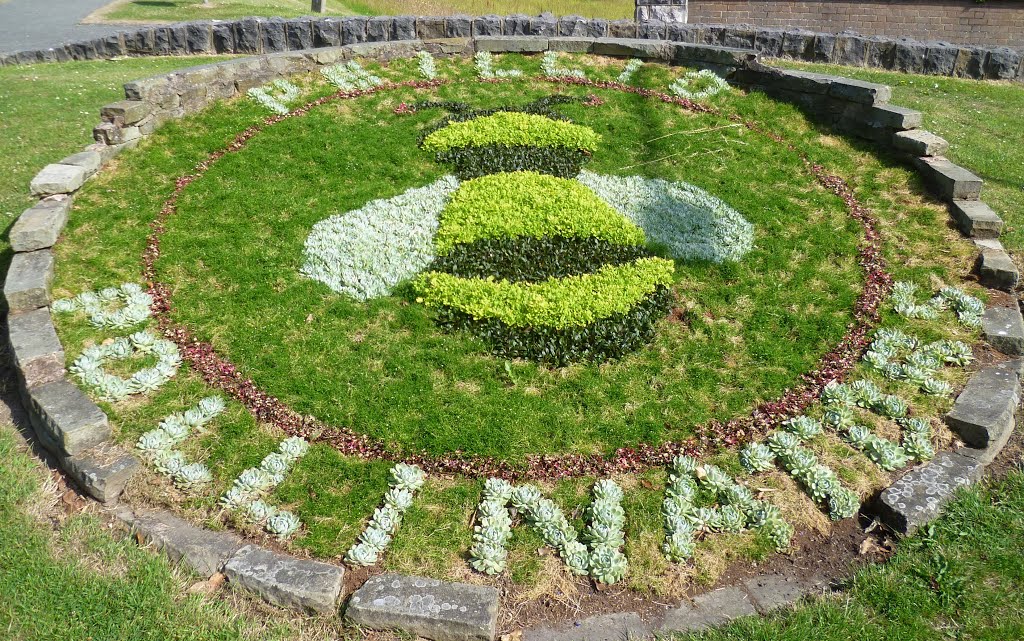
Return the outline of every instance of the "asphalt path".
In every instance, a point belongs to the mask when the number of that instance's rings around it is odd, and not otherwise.
[[[107,4],[111,0],[9,0],[0,4],[0,53],[31,49],[45,49],[69,42],[100,37],[128,29],[123,25],[81,25],[80,21],[95,10]]]

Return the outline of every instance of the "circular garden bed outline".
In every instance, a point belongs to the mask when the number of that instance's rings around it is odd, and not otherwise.
[[[176,213],[179,196],[223,157],[244,148],[253,137],[283,120],[301,116],[324,104],[403,88],[430,89],[453,83],[445,80],[417,80],[385,83],[368,89],[336,91],[283,114],[269,116],[235,136],[232,141],[197,164],[192,172],[177,178],[171,195],[165,200],[151,228],[142,257],[143,276],[153,297],[153,312],[164,335],[179,346],[183,357],[207,383],[239,401],[257,420],[274,425],[286,433],[329,445],[341,454],[360,458],[413,463],[433,474],[479,478],[493,475],[511,480],[559,479],[636,472],[668,464],[679,454],[698,455],[719,447],[736,447],[762,435],[779,422],[797,415],[816,400],[827,382],[845,379],[869,344],[868,333],[877,324],[880,307],[893,284],[881,252],[881,238],[871,212],[861,204],[846,181],[817,164],[781,136],[735,114],[727,115],[715,107],[652,90],[619,83],[568,76],[539,76],[535,80],[629,93],[676,106],[691,112],[726,118],[798,155],[807,170],[820,186],[841,199],[849,215],[864,229],[857,253],[865,284],[853,307],[853,321],[842,339],[818,360],[816,367],[800,376],[799,383],[775,399],[760,403],[749,415],[723,422],[713,421],[697,428],[697,435],[684,441],[670,441],[657,446],[645,444],[617,449],[610,457],[598,454],[529,454],[520,463],[456,452],[442,455],[391,451],[382,440],[341,426],[329,425],[312,416],[303,416],[247,378],[237,366],[217,353],[213,345],[195,338],[189,328],[170,319],[173,302],[170,288],[158,278],[156,264],[161,255],[161,238],[166,229],[166,221]],[[478,82],[508,82],[503,79],[485,79]]]

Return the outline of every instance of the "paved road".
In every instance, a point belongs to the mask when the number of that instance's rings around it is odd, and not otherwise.
[[[67,42],[98,37],[125,29],[114,25],[79,25],[81,20],[95,10],[107,4],[111,0],[10,0],[0,5],[0,53],[28,49],[43,49]]]

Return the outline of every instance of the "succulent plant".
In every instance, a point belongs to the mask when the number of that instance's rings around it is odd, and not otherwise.
[[[248,468],[241,473],[234,483],[236,487],[240,488],[244,492],[251,495],[259,493],[269,488],[272,484],[272,479],[265,471],[259,468]]]
[[[484,541],[476,540],[470,549],[470,566],[477,571],[493,576],[502,573],[506,566],[508,553],[504,546]]]
[[[131,390],[136,393],[147,393],[155,391],[166,382],[165,378],[159,371],[154,368],[145,368],[134,373],[129,380],[129,385]]]
[[[829,496],[829,513],[830,519],[836,521],[851,517],[856,515],[860,508],[860,500],[857,494],[846,488],[839,487]]]
[[[837,404],[844,405],[853,405],[856,399],[851,389],[847,385],[834,381],[830,381],[823,389],[821,395],[822,402],[827,405],[833,405]]]
[[[766,442],[768,447],[776,457],[782,457],[787,456],[798,448],[801,444],[799,437],[788,432],[781,431],[777,431],[768,436]]]
[[[154,452],[161,451],[169,449],[175,445],[175,441],[167,432],[162,429],[155,429],[142,434],[137,443],[136,447],[143,452],[148,454]]]
[[[358,543],[349,549],[344,558],[345,562],[357,566],[371,566],[377,563],[379,557],[380,551],[373,547],[363,543]]]
[[[210,396],[204,398],[198,403],[197,408],[201,411],[208,421],[214,418],[223,412],[226,408],[226,404],[223,398],[219,396]]]
[[[570,572],[576,575],[585,575],[589,573],[590,567],[590,553],[585,545],[577,541],[573,540],[565,544],[560,551],[560,555]]]
[[[737,533],[743,530],[747,520],[745,515],[738,507],[731,505],[726,505],[719,508],[718,529],[725,532]]]
[[[403,463],[398,463],[391,469],[392,485],[394,487],[414,492],[420,489],[425,481],[425,475],[422,469],[415,465],[410,465]]]
[[[774,468],[775,456],[770,448],[766,445],[762,443],[751,443],[741,449],[739,456],[740,464],[751,473],[764,472]]]
[[[946,344],[950,353],[945,362],[959,366],[965,366],[974,360],[973,352],[970,346],[961,341],[951,341]]]
[[[807,416],[802,415],[787,420],[782,423],[782,429],[795,435],[803,441],[809,440],[819,435],[822,431],[822,424],[817,420]]]
[[[177,451],[163,451],[153,455],[154,465],[159,472],[167,476],[172,477],[179,473],[187,464],[183,454]]]
[[[854,396],[856,406],[864,408],[871,408],[880,398],[882,394],[880,389],[872,382],[868,380],[856,380],[849,386]]]
[[[384,501],[384,505],[396,510],[403,512],[411,506],[414,498],[413,493],[408,490],[393,487],[385,493]]]
[[[863,359],[870,367],[876,371],[880,372],[884,371],[885,367],[889,365],[889,356],[879,351],[872,349],[864,353]]]
[[[927,434],[920,432],[909,432],[904,435],[902,443],[902,447],[906,454],[912,458],[919,461],[926,461],[934,458],[935,451],[930,438]]]
[[[541,499],[541,494],[539,489],[531,485],[521,485],[515,487],[511,495],[511,502],[514,507],[521,511],[525,511],[529,509]]]
[[[208,420],[206,414],[197,407],[194,407],[184,412],[181,417],[182,422],[183,422],[191,428],[198,428],[204,425]]]
[[[187,439],[190,432],[190,428],[182,422],[164,419],[160,424],[158,429],[164,432],[175,445]]]
[[[833,406],[826,410],[823,415],[823,423],[833,429],[838,430],[846,429],[852,425],[856,419],[856,415],[852,409],[846,406]]]
[[[906,364],[931,372],[933,372],[941,368],[943,364],[938,355],[932,351],[923,348],[914,351],[906,357]]]
[[[75,311],[78,307],[74,299],[60,299],[53,302],[51,306],[52,311],[59,313],[67,313]]]
[[[812,498],[817,502],[821,502],[826,500],[833,494],[842,489],[837,478],[832,470],[820,464],[816,464],[805,471],[800,473],[798,477]]]
[[[745,513],[749,512],[757,506],[757,502],[753,494],[748,488],[734,482],[729,488],[718,497],[723,504],[735,506]]]
[[[283,540],[292,536],[298,531],[301,526],[301,521],[296,515],[288,511],[282,510],[268,518],[265,524],[266,530],[280,540]]]
[[[695,550],[695,544],[693,536],[693,530],[678,529],[668,534],[663,547],[663,551],[668,560],[678,563],[688,560],[693,554]]]
[[[359,542],[373,547],[381,552],[385,550],[392,540],[391,534],[387,531],[374,527],[371,525],[362,531],[359,537]]]
[[[889,380],[901,380],[905,377],[904,366],[898,363],[891,363],[882,370],[882,375]]]
[[[929,370],[908,364],[903,366],[903,376],[906,381],[911,384],[919,387],[923,386],[925,382],[931,378],[931,373]]]
[[[302,437],[293,436],[281,442],[279,446],[279,452],[291,460],[295,461],[303,457],[307,452],[309,448],[309,444]]]
[[[235,485],[229,489],[220,499],[220,504],[229,509],[236,509],[241,507],[249,501],[251,495],[241,487]]]
[[[269,504],[261,500],[254,500],[246,505],[244,514],[246,519],[254,523],[258,524],[262,523],[273,515],[277,514],[278,510]]]
[[[897,421],[905,433],[918,433],[923,434],[930,438],[932,431],[931,423],[927,420],[919,417],[897,419]]]
[[[678,474],[683,474],[690,475],[695,474],[697,469],[700,465],[698,461],[693,457],[686,455],[681,455],[674,458],[672,464],[673,471]]]
[[[617,583],[625,576],[628,566],[627,558],[620,550],[610,547],[602,547],[591,551],[589,558],[590,564],[589,573],[597,582],[609,585]]]
[[[484,493],[488,500],[498,501],[504,505],[508,503],[511,499],[513,490],[513,486],[508,481],[498,478],[490,478],[485,482]]]
[[[704,474],[699,477],[704,485],[712,490],[716,495],[724,492],[732,486],[734,482],[729,475],[720,468],[710,464],[706,464],[702,468],[698,468],[698,472],[702,469]]]
[[[774,546],[776,551],[781,552],[789,548],[794,531],[793,527],[788,523],[780,518],[769,519],[760,529]]]
[[[692,501],[697,492],[697,487],[692,477],[670,474],[668,484],[666,488],[666,494],[674,499],[686,502]]]
[[[903,399],[895,395],[886,395],[879,400],[874,407],[875,411],[889,418],[901,418],[907,416],[909,411],[909,406]]]
[[[953,393],[953,388],[951,384],[942,380],[934,378],[927,378],[921,386],[922,391],[928,395],[937,396],[948,396]]]

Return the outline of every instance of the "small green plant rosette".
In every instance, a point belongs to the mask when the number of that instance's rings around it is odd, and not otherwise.
[[[478,117],[471,120],[454,122],[427,135],[422,142],[422,148],[426,151],[436,153],[455,148],[474,146],[501,145],[511,147],[525,145],[559,147],[584,151],[591,153],[596,151],[602,137],[589,127],[561,120],[556,120],[541,115],[510,111],[500,111],[490,115]]]

